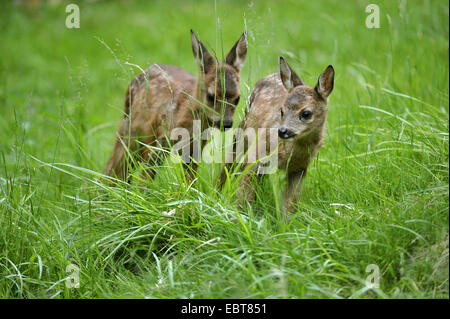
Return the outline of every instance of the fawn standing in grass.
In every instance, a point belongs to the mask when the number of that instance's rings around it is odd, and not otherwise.
[[[302,182],[305,177],[308,165],[323,143],[328,109],[327,107],[328,97],[333,90],[334,80],[334,70],[332,66],[328,66],[320,76],[314,88],[307,86],[303,80],[296,74],[283,57],[280,57],[280,72],[268,76],[257,82],[249,98],[249,112],[244,124],[244,129],[251,128],[276,128],[280,139],[278,146],[278,168],[286,170],[287,186],[285,191],[284,208],[292,211],[296,200],[299,196]],[[253,189],[249,184],[251,177],[247,174],[242,177],[240,189],[237,195],[252,197]],[[266,142],[266,148],[271,143]]]
[[[194,120],[200,120],[202,127],[208,127],[215,126],[226,129],[232,126],[235,107],[239,101],[239,93],[240,71],[243,66],[247,52],[247,44],[245,31],[227,55],[224,62],[218,62],[191,29],[191,39],[194,56],[200,67],[200,76],[197,78],[177,66],[154,64],[133,79],[126,93],[124,115],[118,131],[118,136],[111,157],[108,162],[105,174],[127,181],[130,167],[135,161],[128,159],[127,154],[154,164],[160,159],[161,152],[154,152],[153,149],[168,146],[168,136],[173,128],[185,128],[192,134]],[[150,177],[154,176],[155,170],[147,170]]]

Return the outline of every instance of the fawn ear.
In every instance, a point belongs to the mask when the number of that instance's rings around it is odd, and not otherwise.
[[[325,70],[320,76],[316,85],[315,89],[317,93],[321,96],[326,99],[331,93],[333,89],[334,85],[334,69],[332,65],[329,65]]]
[[[280,58],[280,76],[283,84],[287,91],[297,86],[304,85],[305,85],[304,81],[301,79],[289,65],[281,55]]]
[[[244,64],[247,53],[247,38],[245,30],[244,32],[240,38],[235,44],[228,54],[227,54],[225,62],[230,65],[234,67],[239,71],[241,70]]]
[[[197,37],[192,29],[191,30],[191,40],[193,53],[196,60],[199,64],[202,71],[202,72],[207,73],[209,69],[210,70],[212,66],[216,64],[216,60],[207,49],[203,44]]]

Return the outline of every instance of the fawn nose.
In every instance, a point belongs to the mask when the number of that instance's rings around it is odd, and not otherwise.
[[[278,130],[278,136],[283,139],[287,139],[291,138],[295,136],[295,133],[290,130],[287,129],[283,127]]]
[[[232,127],[233,123],[233,121],[229,121],[225,120],[222,122],[224,130],[230,129]],[[215,121],[215,125],[219,128],[221,127],[221,121],[219,120],[220,121]]]
[[[287,133],[287,129],[285,128],[280,128],[278,131],[278,136],[283,138],[286,134]]]

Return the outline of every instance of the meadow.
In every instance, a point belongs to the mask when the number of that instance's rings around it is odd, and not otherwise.
[[[449,3],[441,0],[413,1],[234,1],[72,1],[80,7],[80,29],[66,29],[65,1],[30,8],[2,0],[0,9],[0,298],[449,298]],[[163,162],[154,180],[139,180],[139,171],[130,185],[105,186],[98,182],[112,149],[122,112],[125,90],[134,76],[153,63],[173,64],[197,75],[189,34],[191,27],[220,57],[227,52],[246,28],[248,35],[248,56],[241,74],[241,97],[235,121],[241,119],[247,97],[257,80],[279,70],[278,57],[282,54],[298,74],[312,87],[325,67],[331,63],[336,70],[335,87],[330,97],[326,143],[311,165],[295,213],[286,221],[279,212],[285,176],[280,171],[255,186],[255,200],[240,208],[235,201],[236,179],[232,176],[222,191],[214,182],[217,167],[201,163],[197,175],[190,179],[181,166]],[[375,2],[380,8],[380,28],[366,28],[366,6]],[[71,264],[79,268],[79,288],[69,288],[66,283]],[[365,285],[374,268],[379,270],[379,288]]]

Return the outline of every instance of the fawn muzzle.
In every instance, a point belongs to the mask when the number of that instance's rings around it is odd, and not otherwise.
[[[221,128],[221,124],[223,124],[223,129],[226,130],[230,129],[232,127],[233,123],[233,121],[227,120],[222,120],[224,121],[218,120],[216,121],[214,121],[214,123],[217,128]]]
[[[283,139],[288,139],[295,136],[296,134],[290,130],[287,129],[283,127],[278,129],[278,136]]]

